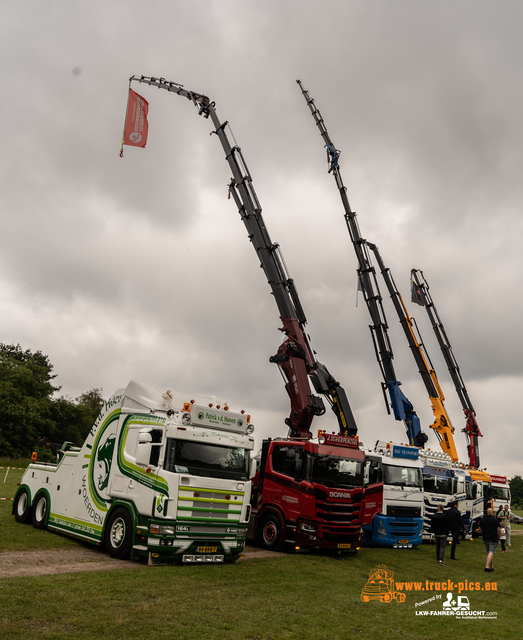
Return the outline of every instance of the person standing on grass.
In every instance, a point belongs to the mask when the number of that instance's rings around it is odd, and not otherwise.
[[[499,542],[501,529],[499,521],[495,515],[495,509],[489,508],[486,515],[481,518],[479,525],[479,532],[483,537],[483,539],[487,553],[486,567],[483,571],[490,572],[494,571],[493,566],[493,558]]]
[[[436,543],[436,554],[438,563],[441,567],[445,565],[444,560],[445,548],[450,527],[449,526],[449,521],[447,515],[443,510],[443,505],[438,505],[436,513],[431,518],[431,530],[434,535]]]
[[[461,514],[457,507],[459,501],[455,500],[450,503],[450,508],[445,512],[447,516],[452,537],[451,553],[450,558],[453,560],[458,560],[455,556],[455,550],[457,545],[460,544],[459,541],[461,534],[464,534],[464,526]]]
[[[506,535],[506,529],[503,524],[500,527],[500,541],[502,552],[503,553],[507,552],[506,551],[505,547]]]
[[[514,514],[510,510],[506,503],[504,506],[505,517],[505,521],[506,537],[507,547],[511,547],[511,527],[510,522],[513,522]]]

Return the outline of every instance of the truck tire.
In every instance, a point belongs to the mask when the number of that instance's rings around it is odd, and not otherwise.
[[[32,515],[32,524],[35,529],[44,529],[46,525],[47,517],[49,509],[49,505],[47,495],[43,494],[38,495],[36,499],[33,504]]]
[[[282,533],[281,525],[277,516],[273,515],[268,515],[263,520],[260,528],[259,537],[259,541],[262,547],[268,550],[276,551],[281,549],[282,543],[281,541]]]
[[[23,488],[19,493],[16,499],[14,506],[14,510],[15,520],[20,523],[30,523],[31,510],[31,506],[29,504],[29,497],[27,491]]]
[[[127,509],[123,508],[118,508],[110,516],[106,526],[104,539],[106,548],[111,557],[117,559],[128,559],[130,555],[132,543],[132,522],[131,517]]]

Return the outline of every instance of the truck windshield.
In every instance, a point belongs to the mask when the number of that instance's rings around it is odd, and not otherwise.
[[[500,487],[494,486],[489,483],[484,483],[485,489],[485,497],[489,499],[493,498],[495,499],[510,500],[510,489],[507,487]]]
[[[167,440],[164,470],[176,473],[185,473],[198,476],[207,476],[226,479],[249,480],[249,451],[243,448],[223,446],[207,443],[178,440],[170,438]]]
[[[331,455],[330,456],[307,453],[307,468],[306,472],[307,480],[320,483],[329,486],[337,486],[344,487],[361,486],[363,482],[363,461]]]
[[[431,493],[444,494],[453,495],[453,485],[452,478],[447,478],[435,475],[431,475],[423,474],[423,481],[424,491]]]
[[[383,480],[384,484],[411,487],[417,487],[421,488],[423,485],[422,469],[418,467],[407,467],[391,465],[383,463]]]

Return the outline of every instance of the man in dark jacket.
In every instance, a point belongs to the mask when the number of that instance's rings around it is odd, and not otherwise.
[[[438,564],[442,566],[445,566],[444,559],[445,549],[447,538],[449,531],[449,523],[447,515],[443,510],[443,505],[438,505],[436,514],[431,517],[431,530],[435,537],[436,543],[436,553]]]
[[[456,500],[450,503],[450,508],[446,512],[447,517],[449,522],[449,526],[452,537],[451,553],[450,557],[453,561],[458,559],[455,556],[455,550],[460,538],[461,534],[464,534],[464,526],[461,514],[457,507],[458,501]]]

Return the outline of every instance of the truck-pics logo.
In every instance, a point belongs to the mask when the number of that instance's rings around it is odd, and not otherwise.
[[[371,570],[369,574],[369,578],[361,593],[360,597],[363,602],[368,602],[371,600],[378,600],[381,602],[388,603],[395,599],[398,602],[405,602],[406,596],[405,594],[395,590],[394,576],[394,572],[389,570],[386,565],[378,565],[376,568]]]

